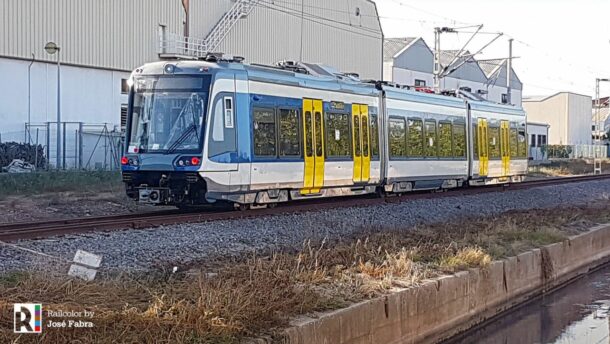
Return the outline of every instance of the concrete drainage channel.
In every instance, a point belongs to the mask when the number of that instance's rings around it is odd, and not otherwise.
[[[459,334],[531,299],[560,287],[610,260],[610,224],[594,227],[588,232],[551,245],[536,249],[499,261],[494,261],[487,268],[464,271],[425,282],[417,286],[397,291],[386,296],[358,303],[347,308],[322,314],[315,318],[300,319],[283,333],[283,342],[287,344],[297,344],[331,343],[335,344],[378,343],[398,344],[421,343],[437,343]],[[257,339],[254,343],[269,343],[268,339]]]

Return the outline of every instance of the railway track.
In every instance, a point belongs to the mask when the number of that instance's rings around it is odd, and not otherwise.
[[[38,222],[25,222],[0,225],[0,240],[6,242],[24,239],[32,239],[69,234],[80,234],[89,232],[134,229],[142,229],[184,223],[191,223],[224,220],[293,213],[318,210],[322,207],[325,209],[347,207],[379,205],[385,203],[396,203],[418,199],[478,194],[492,192],[519,190],[543,186],[598,180],[610,180],[610,174],[572,177],[543,179],[508,185],[496,185],[483,187],[459,189],[448,192],[424,192],[412,193],[400,196],[381,198],[364,197],[354,198],[340,198],[320,199],[283,204],[275,208],[239,211],[215,209],[187,212],[174,210],[135,214],[126,214],[113,216],[78,218]]]

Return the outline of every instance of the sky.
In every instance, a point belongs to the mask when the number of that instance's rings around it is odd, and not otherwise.
[[[550,95],[560,91],[568,91],[595,96],[595,78],[610,78],[610,0],[401,0],[375,0],[377,5],[385,37],[423,37],[430,47],[434,49],[434,27],[440,26],[455,27],[483,24],[483,32],[500,32],[505,33],[475,58],[482,59],[508,57],[508,39],[513,38],[514,68],[524,85],[524,96]],[[443,33],[441,40],[441,49],[459,49],[466,43],[471,33]],[[467,48],[473,53],[495,36],[485,33],[475,38]],[[610,96],[610,82],[601,84],[601,96]],[[462,30],[472,32],[472,28]]]

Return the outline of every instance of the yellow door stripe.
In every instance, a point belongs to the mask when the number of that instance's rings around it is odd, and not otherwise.
[[[361,149],[362,145],[361,136],[361,117],[360,119],[361,107],[357,104],[352,104],[352,137],[353,159],[353,182],[358,183],[362,181],[362,164]]]
[[[304,167],[304,178],[303,187],[300,194],[309,194],[314,186],[314,170],[315,166],[314,155],[313,126],[313,101],[309,99],[304,99],[303,102],[302,120],[303,136],[303,145]]]
[[[370,135],[370,126],[368,109],[368,105],[360,105],[361,124],[362,154],[362,162],[361,169],[362,167],[361,178],[361,182],[368,182],[370,178],[370,162],[371,158]]]
[[[315,165],[314,170],[314,188],[310,191],[313,193],[319,193],[324,184],[324,169],[325,159],[324,132],[323,109],[323,104],[321,100],[313,100],[314,126],[314,157],[315,155],[314,161]]]

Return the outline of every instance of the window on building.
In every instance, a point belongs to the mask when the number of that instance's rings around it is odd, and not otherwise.
[[[492,159],[496,158],[500,158],[500,128],[498,127],[491,127],[491,125],[488,129],[489,141],[489,157]]]
[[[406,131],[405,120],[400,118],[389,118],[389,139],[390,157],[407,157],[406,138]]]
[[[415,86],[418,87],[425,87],[426,85],[426,81],[424,80],[419,79],[415,79]]]
[[[424,157],[423,138],[423,121],[420,119],[408,119],[408,157]]]
[[[502,94],[501,98],[502,104],[507,104],[508,102],[508,95],[506,94]]]
[[[542,145],[542,136],[544,135],[538,135],[537,138],[537,147],[541,147]]]
[[[349,117],[349,114],[331,113],[326,113],[326,155],[330,157],[350,157],[351,153]]]
[[[121,104],[120,117],[121,128],[126,128],[127,120],[128,109],[128,105],[126,104]]]
[[[373,114],[370,115],[370,119],[371,125],[370,123],[371,133],[371,146],[372,156],[375,157],[379,155],[379,143],[378,145],[379,135],[378,128],[377,115]]]
[[[547,143],[547,136],[545,135],[540,135],[541,139],[541,146],[545,146]]]
[[[437,147],[438,149],[437,136],[436,120],[425,120],[425,136],[424,149],[424,153],[426,157],[438,157]]]
[[[532,147],[536,147],[536,136],[535,134],[531,134],[530,139],[530,146]]]
[[[124,94],[128,94],[129,92],[129,86],[127,81],[129,80],[127,79],[121,79],[121,93]]]
[[[264,157],[276,157],[276,131],[275,114],[273,109],[255,109],[253,118],[254,136],[254,152],[255,156]]]
[[[466,157],[466,130],[465,123],[453,123],[453,133],[454,153],[455,158],[462,158]]]
[[[279,109],[279,153],[280,157],[295,157],[301,155],[300,141],[299,111],[294,109]]]
[[[439,146],[439,157],[444,158],[448,158],[453,156],[452,147],[452,126],[450,122],[439,122],[439,134],[438,138]]]
[[[592,125],[592,131],[596,131],[596,125]]]
[[[472,92],[472,89],[469,87],[461,87],[458,89],[468,92]]]

